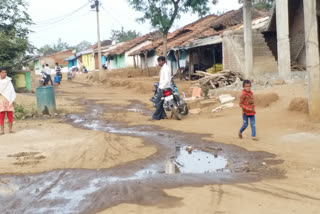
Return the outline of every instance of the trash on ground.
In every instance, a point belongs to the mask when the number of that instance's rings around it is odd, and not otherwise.
[[[212,110],[212,112],[217,113],[215,112],[219,112],[226,108],[230,108],[234,107],[234,103],[230,102],[231,103],[227,103],[219,106]]]
[[[234,101],[235,99],[235,97],[234,97],[229,94],[222,94],[224,95],[220,95],[219,98],[220,103],[223,104],[229,103]]]
[[[194,87],[192,93],[192,97],[199,98],[201,97],[202,93],[202,89],[199,87]]]

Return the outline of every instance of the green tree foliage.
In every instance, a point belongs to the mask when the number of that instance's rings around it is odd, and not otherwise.
[[[179,18],[182,13],[186,13],[190,12],[198,14],[200,16],[204,16],[210,11],[209,7],[210,1],[207,0],[128,0],[129,4],[136,10],[143,13],[143,16],[138,20],[143,22],[148,20],[154,28],[160,31],[163,35],[163,53],[166,57],[167,49],[167,38],[169,31],[174,23],[175,20]],[[218,1],[214,0],[210,2],[215,3]]]
[[[30,17],[27,12],[27,7],[28,5],[25,0],[1,0],[0,3],[0,66],[5,68],[9,71],[15,68],[21,68],[23,63],[23,59],[26,55],[28,51],[30,52],[32,51],[32,47],[28,41],[28,35],[30,31],[28,27],[33,23]]]
[[[129,41],[136,38],[141,36],[142,35],[138,32],[134,30],[133,31],[131,30],[125,31],[123,27],[122,26],[121,30],[112,30],[111,33],[112,35],[110,39],[113,41],[116,41],[117,43]]]
[[[272,8],[274,0],[252,0],[253,7],[256,8],[260,9],[269,10]],[[243,3],[244,0],[239,0],[239,3]]]
[[[75,49],[77,52],[82,51],[86,49],[92,45],[90,42],[86,41],[83,41],[81,42],[72,49]]]
[[[39,54],[42,55],[50,55],[55,53],[58,52],[54,50],[52,46],[47,44],[48,45],[45,45],[38,49]]]
[[[59,52],[70,48],[69,44],[65,42],[64,43],[60,37],[55,45],[54,43],[53,45],[53,49],[57,52]]]
[[[57,42],[51,45],[47,44],[38,49],[39,54],[42,55],[48,55],[52,54],[68,49],[73,48],[71,47],[70,47],[68,43],[65,42],[64,43],[60,37]]]

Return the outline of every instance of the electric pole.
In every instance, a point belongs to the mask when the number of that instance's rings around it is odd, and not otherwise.
[[[95,4],[91,6],[96,8],[97,27],[97,36],[98,42],[97,40],[98,50],[98,65],[99,63],[98,68],[99,72],[98,76],[100,80],[102,73],[102,61],[101,48],[100,31],[100,27],[99,12],[99,8],[100,4],[99,0],[95,0]]]

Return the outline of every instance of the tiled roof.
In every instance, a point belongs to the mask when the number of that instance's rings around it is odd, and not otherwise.
[[[105,41],[101,41],[101,47],[110,46],[112,44],[112,40],[103,40]],[[97,43],[87,48],[86,50],[93,50],[98,48],[98,44]]]
[[[243,11],[241,7],[240,9],[231,11],[228,12],[219,16],[210,15],[179,29],[168,35],[168,40],[167,49],[170,50],[170,49],[178,46],[182,46],[195,40],[201,38],[222,34],[226,30],[230,30],[237,27],[242,24],[243,20]],[[142,53],[145,51],[156,50],[157,53],[162,55],[163,43],[161,38],[155,42],[149,45],[145,46],[129,55],[137,55]],[[252,20],[262,17],[268,16],[268,13],[262,10],[253,9],[252,12]]]
[[[127,51],[144,42],[149,41],[153,41],[159,38],[159,33],[155,32],[152,32],[140,37],[138,37],[132,40],[125,42],[117,47],[111,50],[106,52],[105,55],[118,55],[122,54]]]

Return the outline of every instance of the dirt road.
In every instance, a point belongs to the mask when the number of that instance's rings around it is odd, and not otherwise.
[[[190,115],[181,121],[167,120],[156,122],[148,121],[149,115],[153,109],[149,101],[153,78],[128,79],[126,84],[117,79],[107,81],[105,85],[87,85],[79,82],[65,83],[58,89],[57,100],[58,107],[70,116],[64,120],[28,120],[16,122],[17,134],[0,136],[0,183],[1,213],[173,213],[277,213],[281,214],[298,213],[319,213],[320,205],[320,157],[318,153],[320,146],[320,124],[311,123],[305,113],[288,111],[288,107],[291,100],[296,97],[305,97],[307,87],[302,84],[283,85],[255,92],[265,100],[266,94],[275,93],[279,94],[279,100],[258,106],[257,123],[259,142],[251,142],[248,131],[243,140],[237,139],[237,132],[241,124],[241,117],[239,108],[227,109],[219,113],[211,113],[212,106],[205,106],[199,115]],[[208,147],[222,151],[218,155],[227,159],[231,172],[197,175],[180,174],[176,175],[166,175],[159,172],[164,170],[164,163],[175,149],[176,145],[190,145],[204,149]],[[17,101],[31,105],[35,98],[21,96]],[[185,83],[178,83],[179,87],[187,91],[189,86]],[[21,174],[15,176],[7,174]]]

